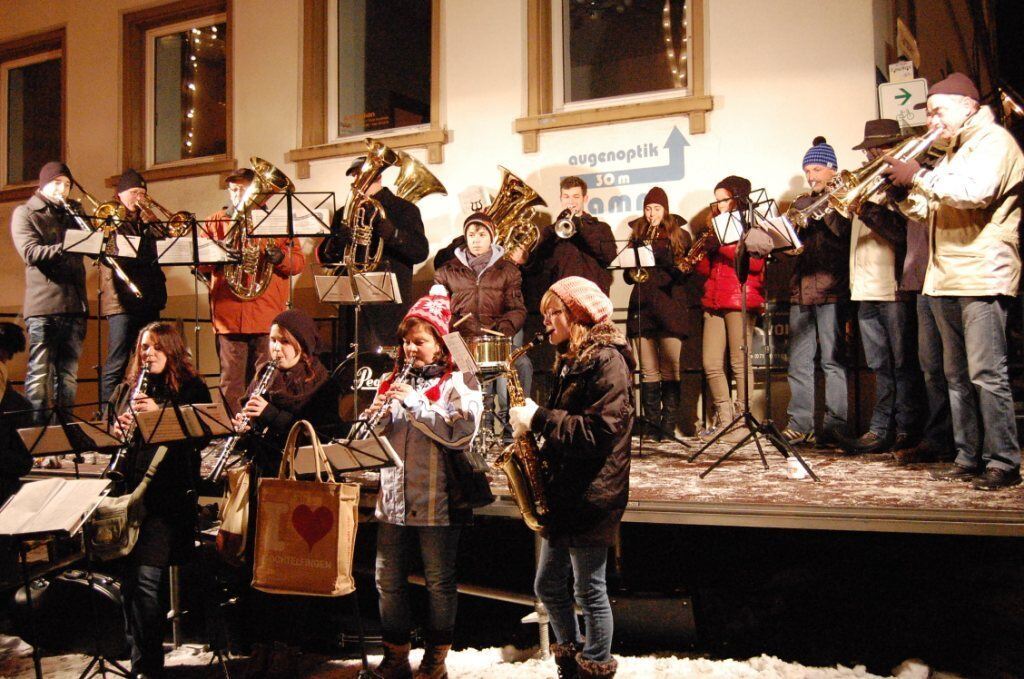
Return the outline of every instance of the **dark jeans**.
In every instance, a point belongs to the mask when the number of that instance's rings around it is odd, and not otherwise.
[[[49,418],[49,411],[41,410],[51,403],[57,408],[71,408],[74,404],[77,392],[77,371],[86,329],[86,320],[84,316],[63,315],[33,316],[25,320],[28,337],[29,351],[24,388],[26,398],[37,411],[34,416],[36,422],[43,425]]]
[[[563,644],[572,643],[583,646],[582,658],[604,663],[610,659],[613,633],[613,620],[606,582],[607,547],[553,547],[547,539],[543,539],[534,586],[536,594],[546,609],[558,643]],[[569,589],[570,578],[572,578],[575,601],[582,610],[586,627],[585,646],[582,638]]]
[[[131,669],[133,673],[142,673],[157,676],[162,674],[164,663],[163,641],[168,607],[163,598],[163,580],[167,569],[154,566],[137,565],[131,562],[126,569],[121,590],[127,637],[131,654]]]
[[[913,348],[914,320],[913,310],[910,303],[901,301],[860,301],[858,319],[866,363],[875,375],[875,404],[868,429],[884,439],[894,433],[916,434],[919,424],[920,373]]]
[[[221,368],[220,390],[229,413],[233,415],[240,409],[242,399],[246,396],[248,386],[254,377],[257,364],[269,355],[268,334],[217,334],[217,350]]]
[[[376,578],[383,638],[387,643],[400,644],[409,643],[412,622],[408,595],[412,550],[417,549],[422,560],[429,605],[429,619],[424,638],[429,643],[438,645],[451,644],[455,623],[457,603],[456,559],[460,527],[444,526],[412,527],[379,522],[377,535]]]
[[[928,415],[923,432],[923,439],[931,450],[940,453],[951,452],[955,449],[950,408],[949,391],[945,376],[943,342],[936,319],[936,310],[942,305],[942,299],[919,294],[917,298],[918,348],[918,356],[924,379],[928,411]]]
[[[142,314],[132,314],[124,313],[107,316],[108,338],[108,347],[106,360],[103,368],[100,387],[100,400],[102,404],[108,402],[116,386],[122,381],[127,363],[133,352],[140,331],[145,325],[158,319],[158,312]]]
[[[930,298],[943,345],[943,359],[948,386],[954,438],[957,450],[956,464],[967,467],[991,467],[1006,470],[1018,469],[1020,465],[1020,452],[1008,373],[1006,326],[1008,297],[984,297]]]

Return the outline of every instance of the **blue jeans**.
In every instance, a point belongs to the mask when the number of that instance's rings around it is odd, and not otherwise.
[[[943,299],[919,294],[917,298],[918,344],[918,356],[924,380],[928,410],[928,414],[923,433],[923,440],[931,450],[940,453],[954,450],[954,443],[948,384],[945,376],[943,342],[936,316]]]
[[[919,415],[919,371],[912,342],[914,326],[911,303],[900,301],[860,301],[858,319],[866,363],[875,374],[875,404],[868,430],[884,439],[895,433],[909,434],[917,431]]]
[[[108,402],[114,390],[123,378],[126,365],[133,352],[140,329],[158,318],[158,313],[138,315],[125,313],[109,315],[108,320],[108,348],[100,385],[100,400],[102,404]]]
[[[846,370],[840,361],[840,340],[843,330],[840,324],[838,303],[816,305],[792,305],[790,311],[788,384],[790,388],[790,401],[788,407],[789,427],[806,434],[814,431],[815,379],[815,354],[820,347],[820,363],[825,379],[825,398],[826,410],[823,422],[823,434],[827,436],[844,435],[846,431],[848,402]]]
[[[409,643],[412,623],[408,594],[412,550],[417,546],[423,565],[429,604],[429,619],[424,639],[430,644],[441,645],[452,643],[457,604],[456,558],[461,528],[451,526],[429,526],[425,527],[403,526],[382,522],[378,522],[376,563],[375,567],[383,641],[394,644]]]
[[[121,591],[127,638],[131,654],[131,669],[133,673],[161,675],[164,663],[163,641],[168,607],[163,600],[163,582],[166,569],[158,567],[130,563],[126,570]]]
[[[51,403],[57,408],[71,408],[74,404],[77,392],[77,371],[86,329],[85,316],[59,315],[29,317],[25,321],[28,333],[29,352],[24,387],[26,397],[36,411],[34,418],[37,423],[43,424],[49,420],[49,411],[42,410]]]
[[[542,539],[540,555],[534,587],[536,595],[545,606],[558,643],[583,645],[582,658],[604,663],[610,659],[613,633],[613,620],[606,582],[607,547],[555,547],[546,539]],[[582,610],[586,629],[584,645],[573,604],[573,598]],[[573,580],[574,598],[569,594],[570,576]]]
[[[1008,374],[1006,326],[1008,297],[953,297],[939,299],[942,315],[935,314],[942,340],[945,374],[948,385],[954,437],[957,449],[956,463],[965,467],[991,467],[1006,470],[1019,469],[1020,453]]]

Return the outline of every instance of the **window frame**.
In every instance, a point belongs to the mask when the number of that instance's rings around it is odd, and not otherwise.
[[[539,151],[539,134],[550,130],[578,128],[604,124],[680,115],[689,116],[689,134],[700,134],[706,131],[706,113],[713,109],[713,98],[705,92],[704,71],[705,58],[706,0],[687,0],[688,28],[688,80],[686,94],[676,94],[670,90],[647,94],[597,99],[556,106],[555,86],[561,84],[561,76],[556,78],[554,71],[556,65],[554,25],[553,9],[560,0],[527,0],[527,114],[515,120],[515,131],[522,136],[524,154]],[[563,46],[560,36],[556,46]]]
[[[431,21],[431,121],[422,126],[400,128],[372,135],[365,133],[331,141],[331,116],[328,109],[332,104],[330,79],[337,69],[330,64],[331,54],[336,58],[337,52],[331,45],[337,33],[331,33],[332,11],[335,6],[334,0],[303,0],[302,59],[299,146],[286,152],[284,160],[297,164],[296,177],[302,180],[310,176],[310,161],[359,155],[366,151],[364,140],[368,135],[385,141],[393,149],[424,148],[427,152],[427,163],[434,164],[443,162],[443,148],[450,140],[450,134],[443,124],[440,88],[442,73],[442,40],[443,0],[432,0]]]
[[[159,169],[181,167],[207,162],[212,156],[202,156],[191,158],[183,158],[175,161],[155,162],[156,148],[155,140],[156,136],[155,109],[156,86],[155,59],[155,42],[158,38],[183,32],[195,28],[204,28],[222,23],[227,23],[226,13],[221,13],[159,26],[148,29],[145,34],[146,64],[145,107],[146,138],[146,169]]]
[[[136,11],[124,12],[122,16],[121,103],[121,171],[130,168],[136,169],[150,182],[188,177],[225,174],[237,168],[237,161],[234,157],[233,134],[234,27],[232,22],[234,0],[177,0],[169,3]],[[227,25],[226,50],[226,122],[226,150],[224,154],[155,165],[150,164],[147,111],[147,99],[151,82],[148,78],[147,44],[150,31],[185,23],[199,21],[222,14]],[[115,187],[121,173],[105,179],[106,187]]]
[[[67,163],[67,91],[66,82],[67,67],[66,30],[63,26],[52,30],[23,37],[0,43],[0,64],[4,71],[1,81],[3,86],[0,96],[0,156],[0,203],[27,199],[34,193],[37,187],[37,181],[31,178],[24,182],[8,184],[6,163],[7,151],[7,72],[13,67],[59,58],[61,63],[60,72],[61,107],[60,142],[60,158],[56,159]]]

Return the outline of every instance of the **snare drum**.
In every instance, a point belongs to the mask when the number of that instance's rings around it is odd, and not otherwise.
[[[475,339],[473,347],[473,355],[481,373],[490,373],[504,371],[511,353],[511,338],[506,336],[483,335]]]

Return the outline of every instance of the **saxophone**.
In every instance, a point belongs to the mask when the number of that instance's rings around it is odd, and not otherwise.
[[[531,431],[523,436],[515,439],[499,456],[496,463],[506,476],[509,489],[526,524],[532,531],[539,532],[549,511],[546,491],[544,487],[547,463],[539,457],[537,440]],[[546,339],[548,332],[541,332],[525,345],[511,353],[505,367],[509,407],[525,405],[526,398],[517,374],[513,367],[516,360],[521,356],[536,347]]]

